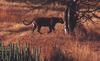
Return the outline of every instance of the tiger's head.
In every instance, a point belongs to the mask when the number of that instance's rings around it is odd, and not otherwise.
[[[64,24],[64,22],[63,18],[59,17],[61,18],[58,18],[58,23]]]

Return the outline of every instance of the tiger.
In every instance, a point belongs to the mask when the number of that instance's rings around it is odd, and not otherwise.
[[[59,17],[38,17],[34,19],[29,23],[26,23],[25,19],[23,22],[24,25],[28,25],[32,24],[33,26],[33,33],[34,31],[37,27],[37,32],[41,33],[42,34],[40,31],[41,29],[41,27],[48,27],[49,29],[48,33],[52,33],[50,32],[55,31],[55,27],[57,23],[59,23],[63,24],[64,23],[63,18]]]

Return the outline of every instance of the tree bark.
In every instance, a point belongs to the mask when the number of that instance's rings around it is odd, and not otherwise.
[[[67,9],[65,11],[65,22],[66,30],[69,32],[67,33],[72,32],[73,32],[75,27],[76,27],[77,21],[77,12],[76,14],[77,10],[77,2],[74,1],[74,0],[70,0],[72,1],[69,1],[67,5]]]

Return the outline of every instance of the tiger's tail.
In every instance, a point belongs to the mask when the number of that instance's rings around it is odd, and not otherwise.
[[[23,23],[25,25],[29,25],[33,23],[33,21],[32,21],[28,23],[28,21],[24,20]]]

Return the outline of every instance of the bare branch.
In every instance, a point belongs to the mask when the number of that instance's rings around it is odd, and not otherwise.
[[[97,14],[92,13],[94,17],[100,19],[100,16],[96,15]]]

